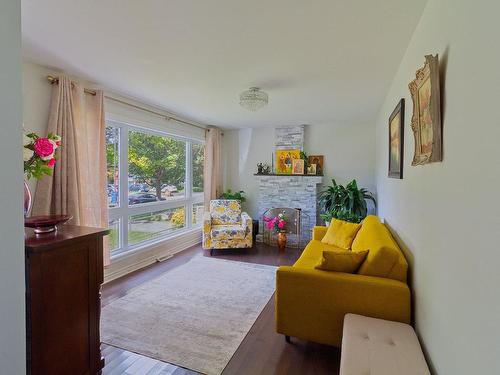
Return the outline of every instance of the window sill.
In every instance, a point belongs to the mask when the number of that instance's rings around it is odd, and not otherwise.
[[[111,264],[117,261],[123,260],[129,257],[136,255],[137,252],[141,252],[160,246],[164,243],[190,234],[194,234],[198,232],[201,234],[201,225],[192,228],[180,230],[171,235],[166,236],[156,239],[145,242],[142,244],[135,245],[124,251],[122,251],[114,255],[111,255]]]
[[[170,236],[148,244],[143,246],[137,247],[126,252],[120,253],[113,257],[111,263],[104,271],[104,283],[108,282],[155,263],[161,260],[167,259],[176,254],[193,246],[201,244],[201,227],[197,227],[177,233],[175,236]]]

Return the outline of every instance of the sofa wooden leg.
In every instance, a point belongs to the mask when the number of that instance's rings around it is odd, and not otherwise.
[[[291,336],[285,335],[285,339],[287,343],[290,343],[291,342],[290,337]]]

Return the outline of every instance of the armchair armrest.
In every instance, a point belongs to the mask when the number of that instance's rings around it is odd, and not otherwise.
[[[377,277],[283,266],[277,269],[276,306],[276,327],[278,332],[286,335],[299,337],[307,340],[338,346],[341,342],[343,321],[345,314],[352,313],[407,323],[410,323],[410,291],[407,284],[396,280]]]
[[[210,235],[211,227],[211,215],[209,211],[205,211],[203,217],[203,234],[206,235]]]
[[[313,239],[316,240],[321,241],[323,237],[324,237],[327,231],[328,227],[324,226],[314,226],[313,229]]]
[[[247,212],[242,212],[241,215],[242,224],[245,229],[246,236],[247,235],[252,233],[253,226],[252,219]]]

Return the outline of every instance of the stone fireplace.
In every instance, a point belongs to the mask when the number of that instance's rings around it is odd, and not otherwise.
[[[316,224],[318,216],[317,205],[317,201],[318,191],[323,179],[322,176],[309,175],[276,175],[258,175],[254,176],[259,180],[258,211],[261,222],[264,212],[271,208],[300,208],[302,213],[301,238],[301,243],[309,241],[312,235],[312,227]],[[303,125],[293,127],[280,127],[275,129],[275,150],[286,149],[299,149],[303,150],[305,129]],[[258,240],[262,240],[262,236],[258,236]]]

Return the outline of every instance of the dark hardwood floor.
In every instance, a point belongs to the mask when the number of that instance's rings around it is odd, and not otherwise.
[[[285,374],[289,375],[302,374],[307,375],[338,374],[340,361],[340,351],[332,347],[313,343],[293,338],[291,343],[286,343],[283,336],[275,333],[274,310],[274,295],[261,313],[224,370],[222,375]],[[106,363],[102,375],[116,375],[120,374],[131,375],[192,375],[196,372],[107,345],[103,343],[102,348]],[[210,256],[208,251],[203,251],[201,246],[195,246],[161,263],[157,263],[113,281],[103,286],[102,302],[103,306],[124,295],[132,288],[152,279],[188,261],[197,254],[202,253],[206,256]],[[223,259],[280,266],[293,264],[300,254],[302,250],[289,248],[283,253],[279,253],[277,248],[258,243],[252,249],[214,250],[213,257]]]

